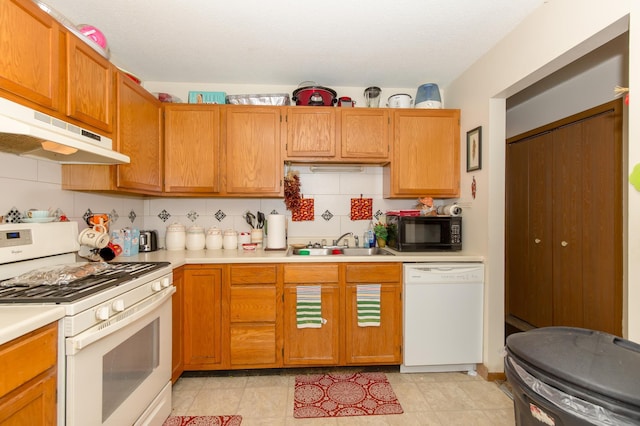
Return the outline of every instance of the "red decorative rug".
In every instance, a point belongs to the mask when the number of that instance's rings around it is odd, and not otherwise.
[[[163,424],[163,426],[240,426],[242,419],[242,417],[238,415],[232,415],[228,416],[170,416]]]
[[[294,399],[294,418],[332,417],[401,414],[403,410],[397,399],[395,394],[384,373],[343,373],[304,375],[296,376]]]

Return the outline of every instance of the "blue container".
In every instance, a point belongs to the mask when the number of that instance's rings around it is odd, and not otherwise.
[[[423,108],[438,109],[442,108],[442,103],[439,88],[437,84],[429,83],[419,86],[415,99],[415,108]]]

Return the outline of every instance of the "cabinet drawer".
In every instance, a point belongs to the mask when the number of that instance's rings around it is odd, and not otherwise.
[[[338,264],[326,265],[285,265],[284,278],[285,283],[329,283],[338,282],[339,278]]]
[[[244,286],[231,286],[230,318],[231,322],[274,322],[276,318],[276,290],[275,286],[268,287]]]
[[[277,275],[276,266],[274,265],[246,265],[241,266],[231,266],[231,284],[260,284],[275,283]]]
[[[368,264],[348,264],[346,267],[346,282],[355,283],[365,283],[400,282],[402,281],[402,273],[401,264],[397,263],[371,264]]]
[[[0,396],[4,395],[43,372],[56,365],[57,343],[57,325],[54,323],[0,346],[0,363],[3,367],[0,371]]]
[[[245,365],[250,366],[275,364],[277,360],[276,343],[276,328],[275,324],[264,324],[254,325],[237,324],[230,327],[230,361],[232,366],[240,366]]]

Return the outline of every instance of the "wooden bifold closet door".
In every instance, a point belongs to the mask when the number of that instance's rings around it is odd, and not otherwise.
[[[506,178],[506,322],[521,329],[555,325],[581,327],[622,335],[622,193],[621,102],[613,101],[508,140]]]

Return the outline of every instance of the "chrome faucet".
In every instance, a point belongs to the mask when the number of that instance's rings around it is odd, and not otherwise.
[[[333,240],[333,246],[338,246],[339,242],[344,238],[347,236],[353,236],[353,233],[351,232],[347,232],[339,237],[337,240]],[[348,247],[348,240],[347,242],[346,240],[344,245]]]

